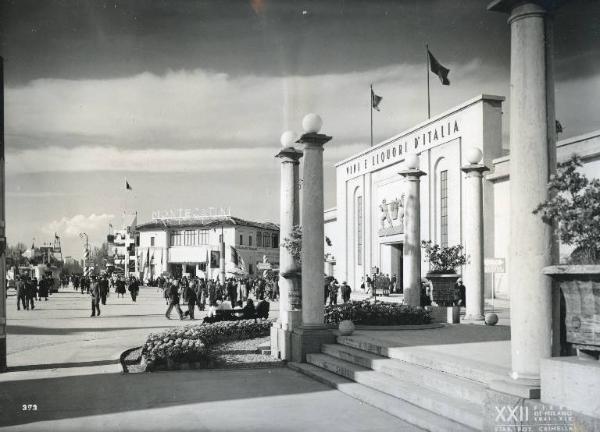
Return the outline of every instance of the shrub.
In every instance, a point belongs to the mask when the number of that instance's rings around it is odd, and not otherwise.
[[[461,245],[449,246],[443,247],[430,241],[421,241],[421,247],[425,253],[425,259],[432,265],[431,273],[443,274],[444,273],[455,273],[457,267],[464,266],[467,262],[467,256],[463,253],[464,247]]]
[[[389,303],[383,302],[371,303],[366,300],[364,301],[354,301],[338,305],[329,305],[325,307],[325,323],[338,323],[344,320],[352,320],[355,324],[372,325],[412,325],[427,324],[431,322],[431,318],[429,313],[423,309],[395,303]]]
[[[153,333],[148,336],[143,348],[142,353],[149,365],[162,364],[166,363],[168,359],[178,362],[198,362],[206,360],[208,348],[219,343],[234,340],[252,339],[265,336],[269,334],[272,321],[268,320],[257,321],[251,320],[238,320],[236,321],[224,321],[208,324],[202,324],[171,329],[161,333]]]

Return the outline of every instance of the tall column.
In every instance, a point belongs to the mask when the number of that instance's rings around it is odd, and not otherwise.
[[[404,227],[403,264],[403,273],[404,303],[411,306],[420,306],[421,268],[421,246],[420,217],[420,177],[427,174],[419,169],[419,157],[415,154],[407,154],[405,160],[405,170],[398,173],[406,179],[406,192]]]
[[[285,360],[291,360],[291,330],[301,322],[301,314],[299,268],[296,261],[288,249],[282,245],[285,239],[291,237],[294,225],[299,225],[299,162],[303,153],[292,146],[296,136],[293,132],[289,131],[283,133],[281,137],[282,150],[275,156],[281,160],[280,199],[280,237],[279,260],[280,274],[278,282],[279,288],[279,317],[271,332],[271,354]]]
[[[484,239],[482,174],[490,169],[480,163],[482,159],[482,152],[477,148],[468,149],[466,156],[469,164],[460,169],[466,174],[464,186],[465,212],[464,223],[465,221],[464,239],[465,251],[469,258],[463,272],[463,281],[466,288],[466,311],[464,321],[484,321]]]
[[[225,245],[224,234],[223,229],[221,229],[220,240],[220,257],[219,261],[220,273],[220,280],[222,284],[225,284],[226,273],[225,260]]]
[[[304,144],[303,187],[302,194],[302,251],[301,255],[302,265],[302,327],[294,330],[292,356],[295,361],[305,361],[306,353],[319,352],[322,343],[330,342],[334,340],[333,334],[324,327],[324,211],[323,196],[323,145],[332,139],[328,135],[318,134],[322,124],[321,118],[315,114],[309,114],[303,118],[304,133],[298,142]]]
[[[508,13],[511,32],[510,181],[510,201],[509,282],[510,287],[512,376],[514,383],[532,388],[539,386],[540,370],[540,358],[551,357],[552,331],[552,301],[551,280],[541,272],[544,267],[552,264],[555,246],[550,226],[542,222],[539,216],[532,214],[533,209],[548,197],[546,185],[551,174],[555,170],[556,152],[554,128],[554,89],[552,81],[552,37],[546,22],[547,14],[559,1],[534,1],[496,0],[487,7],[491,10]]]
[[[6,236],[5,225],[6,221],[5,216],[5,165],[4,142],[4,91],[3,68],[3,58],[0,56],[0,276],[0,368],[0,372],[4,372],[7,366],[6,355],[6,289]]]

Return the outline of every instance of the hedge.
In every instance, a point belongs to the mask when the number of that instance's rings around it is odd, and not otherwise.
[[[336,305],[329,305],[325,307],[325,323],[338,323],[343,320],[352,320],[355,324],[364,325],[412,325],[427,324],[431,323],[431,315],[421,307],[414,307],[393,303],[380,302],[374,303],[365,300],[363,301],[352,301],[347,303]]]
[[[218,343],[235,340],[252,339],[269,335],[272,320],[236,320],[202,324],[171,329],[161,333],[153,333],[148,336],[142,350],[142,355],[150,367],[159,364],[166,364],[168,359],[178,363],[191,362],[199,362],[206,361],[208,348]]]

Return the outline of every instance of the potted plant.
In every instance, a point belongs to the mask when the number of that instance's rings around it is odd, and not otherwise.
[[[558,283],[565,297],[566,315],[564,323],[568,342],[572,343],[580,355],[591,352],[597,357],[600,352],[600,322],[596,319],[600,314],[600,180],[587,178],[577,170],[582,164],[579,156],[573,155],[568,161],[558,164],[556,174],[552,175],[548,184],[549,199],[539,205],[532,213],[540,215],[543,221],[553,226],[557,236],[562,243],[574,248],[570,256],[564,264],[545,268],[544,273],[554,278]]]
[[[447,321],[453,323],[458,323],[459,307],[454,305],[454,292],[456,282],[460,276],[456,272],[456,268],[467,264],[467,257],[464,253],[464,248],[462,245],[448,246],[441,246],[430,241],[422,241],[421,246],[425,254],[425,259],[430,263],[431,268],[426,277],[432,283],[432,300],[440,307],[445,308],[440,312],[446,314]]]

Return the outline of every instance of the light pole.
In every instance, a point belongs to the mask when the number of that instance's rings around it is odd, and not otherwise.
[[[0,271],[1,275],[0,280],[0,372],[6,371],[6,276],[6,248],[5,225],[5,168],[4,145],[4,97],[3,64],[3,58],[0,56],[0,152]]]
[[[84,276],[89,276],[89,241],[87,233],[83,232],[79,234],[80,238],[85,241],[84,252]]]

